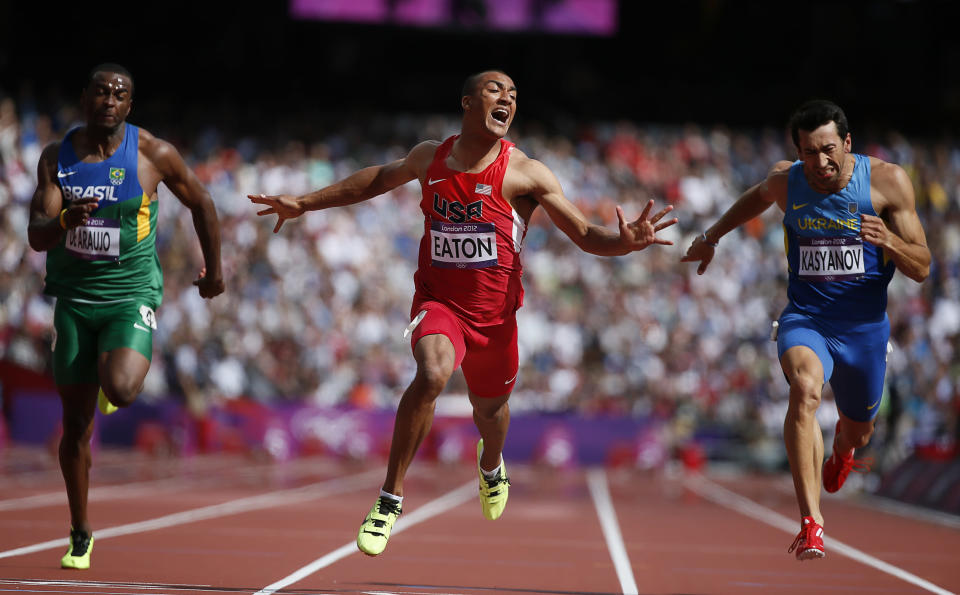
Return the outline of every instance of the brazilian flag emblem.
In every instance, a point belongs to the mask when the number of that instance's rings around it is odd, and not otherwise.
[[[118,186],[122,184],[124,180],[125,176],[125,168],[117,168],[111,167],[109,170],[109,179],[112,185]]]

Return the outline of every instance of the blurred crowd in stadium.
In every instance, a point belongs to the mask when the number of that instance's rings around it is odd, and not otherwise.
[[[582,253],[540,213],[535,214],[523,247],[526,299],[519,315],[521,368],[512,410],[658,417],[686,427],[722,426],[742,437],[755,456],[766,446],[782,458],[781,432],[788,394],[770,337],[771,324],[786,302],[786,273],[780,212],[776,209],[722,240],[711,268],[702,276],[679,260],[691,239],[779,159],[796,157],[785,131],[599,122],[544,126],[518,121],[509,137],[524,151],[548,165],[559,177],[567,196],[594,220],[615,226],[615,204],[635,217],[648,199],[674,204],[681,223],[668,231],[674,247],[653,247],[628,257],[602,258]],[[259,219],[247,193],[298,194],[323,186],[362,167],[397,159],[418,140],[444,138],[458,129],[456,116],[371,116],[362,121],[284,123],[298,134],[244,137],[213,127],[171,137],[214,198],[221,221],[226,294],[206,303],[191,284],[202,263],[188,210],[170,205],[177,198],[162,189],[158,249],[165,273],[165,293],[144,400],[183,399],[196,411],[222,400],[247,398],[266,403],[290,401],[392,408],[414,373],[413,360],[401,333],[408,321],[418,242],[424,228],[416,182],[358,206],[310,214],[273,235],[274,218]],[[887,387],[876,443],[891,464],[918,445],[956,443],[960,398],[960,145],[910,138],[891,132],[868,139],[854,128],[854,149],[903,165],[915,183],[918,206],[934,258],[930,278],[921,286],[898,274],[889,288],[892,338]],[[45,255],[31,251],[26,242],[28,212],[40,151],[76,124],[77,112],[67,104],[42,113],[32,102],[0,99],[0,358],[40,371],[49,369],[53,304],[42,293]],[[832,431],[835,407],[821,407],[823,428]],[[457,375],[449,392],[466,392]]]

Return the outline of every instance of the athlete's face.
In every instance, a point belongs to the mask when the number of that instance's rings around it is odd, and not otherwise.
[[[113,129],[118,127],[124,122],[130,111],[132,104],[132,82],[128,77],[112,72],[97,72],[83,93],[81,101],[85,117],[88,125],[102,128]]]
[[[516,110],[517,90],[511,78],[503,73],[495,72],[489,72],[481,75],[473,93],[462,98],[462,105],[466,117],[470,120],[478,123],[489,133],[499,138],[505,137],[514,117]]]
[[[837,185],[841,182],[842,170],[851,149],[851,138],[849,132],[845,138],[840,138],[835,122],[831,121],[811,131],[798,130],[798,147],[799,157],[803,162],[804,173],[812,185],[819,187],[829,187]]]

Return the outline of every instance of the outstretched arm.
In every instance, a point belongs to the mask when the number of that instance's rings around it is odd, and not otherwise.
[[[273,233],[278,232],[286,220],[296,218],[309,211],[349,205],[368,200],[422,176],[434,153],[437,143],[433,141],[426,141],[415,146],[406,157],[387,164],[364,168],[342,180],[331,185],[298,197],[288,195],[270,196],[262,195],[247,195],[251,202],[269,207],[258,212],[258,216],[276,214],[278,219]]]
[[[590,222],[577,207],[564,196],[561,186],[555,175],[541,162],[527,158],[518,161],[516,182],[519,189],[519,194],[532,196],[544,209],[555,225],[569,237],[582,251],[603,256],[622,255],[641,250],[653,244],[672,245],[671,241],[656,237],[656,233],[676,223],[676,218],[660,222],[673,208],[670,204],[655,214],[650,216],[654,201],[650,200],[638,218],[632,222],[627,220],[621,207],[616,208],[620,232]]]
[[[783,208],[786,197],[788,171],[791,163],[787,161],[782,161],[775,164],[764,181],[749,188],[735,202],[715,223],[692,242],[681,262],[700,262],[696,273],[703,274],[712,260],[716,246],[721,238],[734,229],[761,214],[776,202]]]
[[[186,165],[178,151],[170,144],[157,138],[153,138],[146,142],[141,141],[141,149],[149,158],[160,174],[162,180],[173,193],[191,212],[194,225],[204,258],[205,266],[194,283],[199,289],[200,295],[205,298],[212,298],[224,291],[224,282],[222,276],[220,252],[220,231],[217,213],[210,195],[192,171]]]
[[[68,207],[64,210],[62,193],[57,181],[57,154],[59,150],[59,143],[53,143],[46,148],[41,155],[38,165],[38,184],[31,202],[28,229],[28,242],[35,251],[45,251],[57,245],[66,230],[85,224],[90,214],[97,208],[98,202],[96,198],[78,199],[71,201]]]
[[[915,197],[912,184],[906,172],[899,166],[887,162],[874,168],[874,183],[881,194],[886,204],[883,214],[889,223],[889,228],[882,218],[864,214],[861,215],[861,236],[864,240],[882,248],[887,255],[892,259],[899,270],[912,279],[918,282],[925,280],[929,274],[931,258],[924,231],[915,209]]]

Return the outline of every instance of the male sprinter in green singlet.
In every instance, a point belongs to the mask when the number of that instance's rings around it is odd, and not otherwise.
[[[59,448],[59,459],[66,486],[72,524],[68,550],[60,562],[63,568],[89,569],[93,538],[86,507],[91,459],[89,442],[97,403],[104,414],[131,404],[141,390],[150,365],[157,310],[162,298],[162,274],[156,250],[157,188],[162,181],[191,211],[206,265],[194,283],[203,298],[212,298],[224,291],[220,262],[220,230],[215,208],[209,195],[172,145],[125,121],[131,109],[134,87],[131,73],[117,64],[100,64],[91,71],[80,102],[86,125],[70,131],[62,141],[45,148],[38,164],[38,187],[32,199],[28,232],[29,243],[36,251],[47,251],[45,293],[56,297],[53,375],[63,404],[63,435]]]

